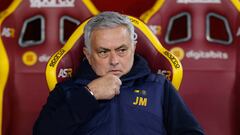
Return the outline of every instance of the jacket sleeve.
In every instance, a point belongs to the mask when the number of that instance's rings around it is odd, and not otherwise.
[[[167,82],[164,85],[165,89],[164,98],[164,114],[166,129],[169,135],[204,135],[203,129],[201,127],[190,111],[187,107],[182,99],[178,93],[169,81],[165,81]]]
[[[79,128],[86,122],[91,118],[94,113],[98,108],[98,103],[96,99],[82,86],[75,85],[73,84],[69,84],[69,86],[65,87],[67,86],[62,87],[61,85],[57,85],[53,91],[52,92],[51,91],[46,104],[44,105],[42,110],[36,122],[35,123],[33,130],[33,135],[70,135],[74,134],[75,130]]]

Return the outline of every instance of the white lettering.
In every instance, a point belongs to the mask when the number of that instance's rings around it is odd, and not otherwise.
[[[156,35],[160,35],[161,33],[161,27],[157,25],[149,25],[149,27],[154,34]]]
[[[240,28],[238,28],[236,36],[240,36]]]
[[[165,76],[168,80],[171,80],[171,71],[167,70],[164,70],[158,69],[157,74],[161,74]]]
[[[68,68],[64,69],[60,69],[58,76],[58,78],[65,78],[73,76],[72,75],[72,68]]]
[[[56,8],[61,7],[74,7],[75,0],[30,0],[30,7],[33,8],[41,8],[52,7]]]
[[[2,31],[1,36],[6,37],[10,38],[8,37],[14,37],[14,29],[10,28],[8,28],[4,27]]]
[[[217,4],[215,3],[220,4],[221,2],[221,0],[177,0],[177,3],[181,3],[185,4],[192,3],[211,3],[214,4],[212,3]]]
[[[39,57],[39,62],[48,62],[48,61],[50,58],[51,57],[45,54],[44,54],[40,56]]]
[[[215,51],[209,50],[211,51],[206,52],[199,50],[201,51],[195,51],[191,50],[187,52],[186,55],[187,58],[192,58],[196,60],[203,59],[221,59],[225,60],[229,58],[228,53],[219,51]]]

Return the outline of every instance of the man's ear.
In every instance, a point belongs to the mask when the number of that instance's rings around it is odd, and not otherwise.
[[[91,59],[90,56],[91,58],[90,53],[88,49],[89,48],[83,47],[83,52],[87,59],[90,65],[91,65]]]

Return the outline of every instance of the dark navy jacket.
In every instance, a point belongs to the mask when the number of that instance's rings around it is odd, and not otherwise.
[[[110,100],[102,100],[98,101],[83,87],[97,77],[86,60],[81,65],[81,71],[72,79],[63,83],[58,84],[54,90],[49,95],[47,103],[43,108],[39,117],[33,129],[33,135],[204,135],[203,131],[174,88],[171,83],[162,76],[151,73],[145,60],[139,56],[135,56],[134,66],[128,74],[121,77],[122,83],[120,90],[120,95],[116,96]]]

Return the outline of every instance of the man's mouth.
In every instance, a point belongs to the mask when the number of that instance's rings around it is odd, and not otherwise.
[[[113,73],[114,75],[118,75],[122,73],[121,70],[110,70],[109,72]]]

